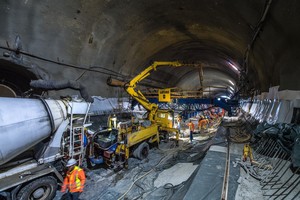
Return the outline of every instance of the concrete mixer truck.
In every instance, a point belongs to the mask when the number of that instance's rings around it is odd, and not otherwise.
[[[59,100],[41,99],[11,98],[0,98],[0,198],[25,200],[30,199],[53,199],[56,193],[58,183],[63,180],[63,171],[66,161],[71,158],[75,158],[80,165],[85,155],[84,132],[86,125],[87,114],[89,110],[90,103],[82,101],[77,101],[70,99]]]

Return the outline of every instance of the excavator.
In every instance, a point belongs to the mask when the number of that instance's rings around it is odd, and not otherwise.
[[[165,110],[159,109],[157,104],[151,102],[142,94],[140,90],[136,90],[137,84],[144,79],[149,76],[151,72],[157,69],[157,67],[166,66],[179,67],[184,65],[176,61],[174,62],[155,62],[135,77],[130,81],[126,83],[116,79],[109,78],[107,81],[108,85],[116,87],[124,87],[127,93],[143,106],[147,111],[148,117],[138,122],[131,121],[119,123],[117,128],[118,132],[118,138],[116,141],[115,145],[105,148],[101,147],[99,138],[101,138],[101,134],[95,134],[96,139],[93,140],[95,144],[99,149],[97,154],[97,148],[95,154],[101,155],[108,165],[118,162],[125,167],[129,167],[127,161],[130,155],[132,155],[140,159],[147,157],[149,149],[149,144],[159,143],[161,134],[165,136],[170,132],[176,132],[176,146],[178,146],[179,134],[179,130],[173,127],[174,121],[174,111],[170,110]]]

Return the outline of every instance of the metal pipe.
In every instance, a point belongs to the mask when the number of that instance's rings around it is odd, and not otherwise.
[[[284,162],[286,163],[283,163],[282,167],[278,170],[276,174],[270,179],[268,183],[267,183],[262,186],[262,190],[265,186],[269,185],[269,182],[270,184],[272,180],[276,177],[277,177],[277,176],[283,169],[286,165],[287,164],[289,164],[289,162]],[[281,177],[280,178],[276,180],[274,186],[278,181],[279,181]],[[273,185],[271,186],[272,188],[273,186]]]
[[[286,168],[286,169],[278,179],[279,180],[277,180],[271,185],[270,189],[275,189],[273,187],[280,181],[289,170],[289,167]]]
[[[280,160],[281,154],[285,154],[282,149],[278,150],[281,152],[277,155],[279,156],[275,158],[279,159],[277,160],[279,161],[275,162],[273,169],[269,174],[265,176],[265,178],[261,180],[261,183],[265,183],[268,179],[269,178],[271,177],[273,173],[277,170],[278,166],[280,165],[283,160],[281,158]]]
[[[296,199],[296,198],[300,193],[300,189],[297,194],[290,200],[292,200]],[[298,184],[299,184],[299,183],[298,182]]]
[[[244,55],[244,64],[245,70],[244,68],[246,75],[248,72],[248,68],[247,68],[249,57],[249,55],[250,51],[254,44],[262,28],[263,24],[263,22],[264,22],[269,10],[272,2],[272,0],[268,0],[268,1],[265,8],[264,12],[261,19],[260,20],[258,24],[255,32],[250,44],[248,45]]]
[[[290,193],[299,185],[300,181],[298,181],[300,177],[298,175],[297,179],[292,182],[290,186],[289,184],[289,187],[286,187],[274,200],[278,198],[280,196],[285,195],[285,197],[289,196]],[[285,192],[289,189],[290,189],[290,188],[292,189],[286,194],[282,194]],[[291,188],[291,186],[295,183],[298,183],[296,184],[295,185]],[[280,189],[279,187],[279,189],[278,192]]]
[[[278,188],[275,188],[278,190],[276,191],[271,195],[273,196],[277,193],[286,186],[288,182],[289,184],[290,179],[291,181],[293,177],[296,175],[300,168],[297,168],[296,172],[289,177],[285,182],[285,183]],[[289,186],[291,186],[296,182],[298,181],[293,180],[295,181],[292,181],[292,183],[288,186],[279,194],[278,195],[275,199],[276,199],[280,196],[286,191],[291,187]],[[297,178],[296,180],[298,180]]]

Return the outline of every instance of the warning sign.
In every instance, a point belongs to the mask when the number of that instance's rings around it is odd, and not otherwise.
[[[170,89],[159,89],[158,91],[158,95],[159,99],[158,97],[159,102],[170,102],[171,100],[171,93]]]

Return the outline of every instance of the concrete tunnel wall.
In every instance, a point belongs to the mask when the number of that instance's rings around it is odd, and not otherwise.
[[[146,1],[125,1],[121,0],[113,1],[57,1],[35,2],[31,0],[22,1],[1,1],[0,6],[1,27],[0,38],[0,46],[15,49],[19,46],[25,52],[61,63],[73,65],[84,68],[80,69],[55,64],[26,56],[12,55],[6,60],[14,60],[35,73],[37,77],[55,80],[78,80],[88,88],[90,94],[106,97],[114,97],[125,91],[106,86],[106,80],[109,76],[129,78],[141,71],[153,60],[180,60],[199,61],[203,67],[204,71],[211,69],[217,69],[222,72],[220,79],[229,76],[237,83],[239,78],[228,65],[227,61],[232,61],[241,69],[244,65],[244,59],[247,47],[251,46],[247,71],[245,82],[249,90],[267,91],[270,86],[280,85],[280,90],[299,90],[299,61],[297,54],[300,43],[298,22],[300,2],[296,1],[240,1],[236,0],[216,1],[198,1],[194,0],[163,2],[158,0]],[[189,80],[190,69],[164,69],[157,75],[149,77],[148,83],[154,86],[167,87],[180,86],[181,80]],[[72,90],[48,92],[48,96],[57,96],[78,93]],[[218,77],[208,76],[203,79],[218,82]],[[197,88],[200,83],[196,79],[191,84],[191,88]],[[269,4],[269,8],[263,22],[261,19]],[[14,42],[18,34],[21,39],[21,43]],[[1,49],[1,54],[8,53],[6,49]],[[83,70],[85,69],[101,71],[101,72]],[[5,65],[0,63],[1,70]],[[192,69],[196,74],[198,69]],[[258,37],[254,38],[257,32]]]
[[[266,122],[270,124],[283,123],[295,123],[300,119],[293,119],[294,111],[295,108],[300,108],[300,91],[294,91],[290,90],[278,91],[278,86],[269,89],[269,93],[265,93],[261,95],[257,95],[253,101],[249,99],[242,103],[242,109],[247,113],[254,119],[262,123]],[[296,121],[291,120],[297,120]]]

